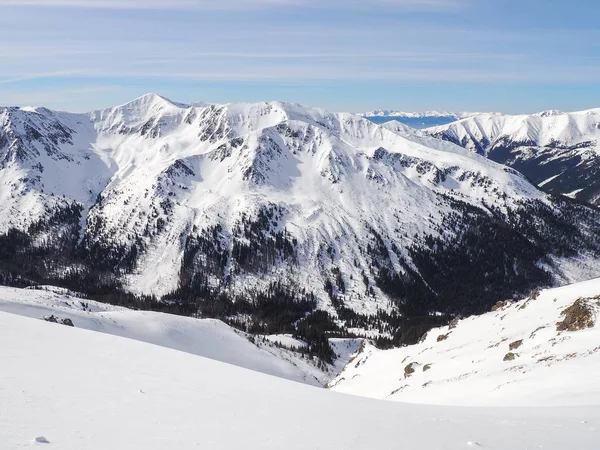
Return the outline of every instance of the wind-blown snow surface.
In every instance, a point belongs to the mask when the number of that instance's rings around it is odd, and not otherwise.
[[[324,365],[321,370],[310,360],[295,352],[271,345],[269,341],[278,342],[289,347],[301,345],[301,341],[266,335],[264,343],[258,336],[251,343],[247,334],[232,328],[219,320],[190,318],[154,312],[132,310],[66,295],[59,289],[47,287],[51,290],[18,289],[0,286],[0,311],[41,319],[52,315],[60,319],[71,319],[76,328],[82,328],[141,341],[213,359],[279,377],[318,386],[322,386],[333,378],[343,367],[351,354],[357,350],[360,341],[353,339],[334,339],[331,344],[338,357],[333,365]]]
[[[408,402],[459,405],[522,405],[557,406],[600,405],[600,278],[589,281],[544,291],[527,299],[504,306],[493,312],[460,320],[455,328],[444,327],[430,330],[424,341],[416,345],[389,350],[378,350],[368,343],[329,386],[336,391],[377,398]],[[566,318],[560,313],[582,297],[594,312],[594,327],[577,331],[557,331],[557,323]],[[508,353],[513,353],[514,360],[504,360]]]
[[[151,450],[199,448],[218,449],[304,450],[309,448],[326,450],[381,449],[457,449],[477,447],[512,450],[529,448],[590,450],[597,447],[600,411],[597,407],[561,408],[467,408],[401,404],[348,396],[287,381],[201,357],[141,342],[18,316],[1,312],[0,317],[0,341],[11,345],[0,345],[0,444],[3,449],[16,449],[42,445],[58,450],[100,450],[125,448]],[[35,443],[44,437],[50,444]]]
[[[559,111],[548,111],[531,115],[482,114],[452,123],[427,129],[427,133],[460,145],[474,152],[488,156],[492,160],[508,165],[522,172],[535,183],[554,193],[558,193],[596,204],[600,196],[600,159],[598,141],[600,134],[600,108],[577,112],[567,113]]]

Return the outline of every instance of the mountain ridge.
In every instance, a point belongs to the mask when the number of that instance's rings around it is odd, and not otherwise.
[[[600,159],[598,155],[598,139],[600,135],[600,109],[596,108],[569,113],[550,111],[529,115],[480,115],[458,121],[454,123],[426,129],[426,133],[434,137],[446,140],[488,157],[493,160],[510,166],[522,172],[536,184],[552,193],[565,195],[575,199],[597,205],[600,200],[600,186],[597,181],[600,168]]]
[[[540,285],[584,279],[597,269],[596,212],[550,196],[536,189],[519,173],[448,142],[393,124],[380,126],[355,115],[278,102],[191,106],[150,94],[123,105],[82,115],[45,110],[1,109],[0,124],[1,238],[6,246],[1,282],[23,284],[23,278],[80,290],[84,278],[95,290],[121,286],[137,294],[162,296],[184,311],[206,308],[203,312],[245,321],[274,299],[292,299],[303,308],[328,312],[322,319],[358,331],[403,340],[396,332],[407,316],[480,311],[499,297],[523,293]],[[19,259],[17,269],[12,261],[24,254],[34,255],[28,260]],[[218,306],[211,299],[222,298]]]

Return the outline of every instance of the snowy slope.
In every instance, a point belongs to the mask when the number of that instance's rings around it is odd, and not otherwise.
[[[525,280],[520,287],[524,292],[537,284],[582,279],[599,268],[594,228],[599,222],[593,212],[583,211],[581,219],[564,205],[556,203],[516,172],[449,143],[413,133],[400,133],[392,126],[379,126],[358,116],[279,102],[217,105],[183,105],[151,93],[119,107],[78,115],[37,108],[8,108],[0,111],[0,233],[15,227],[33,238],[33,246],[51,246],[65,259],[65,249],[77,247],[71,267],[55,269],[57,277],[91,262],[93,271],[109,270],[133,292],[164,295],[184,284],[205,286],[235,294],[268,289],[269,283],[290,283],[314,293],[320,308],[336,313],[324,286],[338,270],[344,287],[335,290],[345,307],[368,315],[391,310],[402,301],[394,292],[415,292],[415,282],[443,299],[442,286],[430,287],[433,281],[422,266],[431,259],[436,265],[447,253],[437,254],[440,243],[431,241],[437,237],[455,248],[463,248],[464,235],[476,226],[506,235],[486,237],[487,242],[524,240],[524,244],[513,245],[503,261],[496,250],[477,245],[484,261],[499,261],[481,275],[482,286],[491,272]],[[549,214],[557,219],[535,229],[536,233],[564,234],[565,221],[590,221],[590,225],[569,233],[569,238],[583,232],[556,255],[551,236],[524,236],[514,216],[526,216],[528,223],[542,223]],[[549,270],[553,279],[540,272],[534,276],[524,275],[522,267],[539,267]],[[472,285],[471,280],[448,273],[448,279]],[[518,252],[531,242],[540,247],[524,255]],[[461,255],[447,265],[452,268],[473,255]],[[508,227],[495,228],[500,221]],[[43,267],[56,267],[43,261]]]
[[[125,448],[150,450],[198,448],[221,449],[314,449],[331,450],[420,448],[445,450],[478,447],[512,450],[519,448],[543,448],[547,450],[594,449],[597,445],[600,414],[598,407],[559,408],[467,408],[401,404],[347,396],[290,382],[204,358],[140,342],[4,313],[0,313],[0,340],[11,344],[0,346],[0,419],[0,445],[7,450],[44,446],[58,450],[99,450]],[[36,438],[49,444],[35,443]]]
[[[445,327],[430,330],[425,339],[417,345],[383,351],[366,344],[330,386],[335,391],[405,402],[460,405],[600,405],[600,278],[543,292],[524,300],[499,306],[498,310],[479,316],[472,316]],[[565,321],[566,316],[561,312],[573,305],[580,298],[590,308],[593,327],[579,330],[577,326],[557,332],[557,323]],[[584,326],[591,325],[584,321]]]
[[[324,385],[343,368],[350,355],[355,352],[359,344],[359,340],[335,340],[333,349],[341,356],[332,364],[319,367],[300,354],[268,343],[280,342],[287,347],[292,347],[291,342],[272,336],[265,336],[266,342],[259,338],[253,338],[251,343],[247,334],[232,328],[219,320],[190,318],[155,312],[132,310],[66,295],[51,287],[46,290],[21,289],[0,287],[0,311],[40,319],[51,316],[61,319],[70,319],[75,327],[124,337],[201,356],[283,378],[318,386]]]
[[[570,196],[596,205],[600,196],[600,162],[598,142],[600,135],[600,108],[570,113],[555,111],[548,111],[531,115],[522,115],[482,114],[450,124],[427,129],[427,133],[460,145],[474,152],[488,156],[492,160],[511,166],[525,174],[535,183],[552,192]]]

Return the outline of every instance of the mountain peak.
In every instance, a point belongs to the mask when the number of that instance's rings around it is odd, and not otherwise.
[[[180,108],[187,108],[189,105],[182,103],[175,102],[164,96],[154,93],[147,93],[133,100],[120,106],[137,106],[145,108],[149,108],[153,106],[174,106]]]
[[[561,115],[565,114],[565,112],[558,110],[545,110],[547,111],[543,111],[533,115],[543,117],[549,117]]]

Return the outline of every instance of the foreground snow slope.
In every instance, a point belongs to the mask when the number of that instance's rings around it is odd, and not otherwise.
[[[497,449],[543,448],[547,450],[596,449],[599,436],[600,410],[596,407],[531,409],[437,407],[386,402],[343,395],[298,384],[193,355],[135,341],[0,312],[0,342],[11,344],[0,346],[0,446],[4,449],[20,449],[38,445],[32,440],[43,436],[54,450],[157,449],[300,449],[458,449],[482,446]]]
[[[350,339],[339,339],[332,343],[334,350],[340,357],[334,364],[318,369],[312,361],[295,352],[273,346],[269,341],[282,342],[281,338],[266,339],[266,343],[256,338],[256,344],[250,342],[247,334],[237,330],[218,320],[208,319],[198,319],[148,311],[137,311],[96,302],[46,290],[19,289],[0,286],[0,311],[6,312],[39,319],[53,315],[60,319],[71,319],[75,327],[116,335],[186,352],[272,375],[317,386],[322,386],[337,374],[343,367],[348,358],[358,347],[358,340]]]
[[[423,341],[416,345],[383,351],[366,344],[363,350],[330,385],[336,391],[392,400],[422,403],[467,405],[600,405],[600,399],[600,303],[600,278],[560,288],[546,290],[525,300],[503,305],[493,312],[460,320],[454,328],[444,327],[431,330]],[[557,324],[566,318],[560,313],[581,298],[588,305],[594,326],[576,331],[557,331]]]

